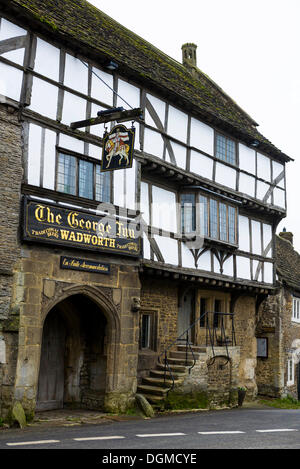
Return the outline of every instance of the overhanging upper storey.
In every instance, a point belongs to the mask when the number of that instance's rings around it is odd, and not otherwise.
[[[1,75],[11,77],[1,93],[18,102],[27,111],[38,114],[64,126],[63,131],[85,141],[84,153],[89,156],[88,145],[101,144],[97,128],[86,128],[84,133],[70,130],[71,121],[88,119],[97,115],[97,111],[126,103],[143,110],[144,120],[138,123],[135,149],[144,167],[143,171],[150,173],[157,163],[162,174],[168,165],[175,168],[177,183],[199,185],[238,198],[251,209],[275,212],[279,218],[285,216],[286,206],[285,162],[291,160],[259,133],[255,121],[193,63],[188,66],[175,61],[83,0],[75,2],[71,0],[46,1],[34,0],[13,0],[8,4],[0,0],[6,16],[14,15],[22,26],[29,26],[9,34],[4,21],[5,32],[1,35],[0,54]],[[116,69],[112,71],[108,61],[112,61]],[[181,180],[182,172],[189,174]],[[72,145],[76,150],[82,145]]]
[[[145,222],[143,262],[176,272],[190,272],[192,276],[211,277],[213,281],[246,284],[254,288],[272,288],[274,284],[274,232],[279,221],[285,216],[286,206],[285,163],[291,159],[258,133],[254,120],[192,63],[189,68],[175,61],[123,27],[83,0],[13,0],[8,3],[0,0],[2,10],[0,28],[0,91],[3,102],[18,109],[22,124],[24,142],[23,151],[24,176],[22,193],[57,203],[92,209],[103,203],[142,213]],[[142,109],[143,119],[137,119],[132,167],[104,173],[101,166],[104,127],[90,126],[78,131],[71,127],[71,122],[88,121],[100,111],[107,111],[120,106]],[[202,236],[203,243],[194,245],[188,238],[191,231]]]

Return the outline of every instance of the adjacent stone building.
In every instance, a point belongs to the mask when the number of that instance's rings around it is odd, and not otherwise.
[[[299,373],[300,326],[300,256],[293,246],[293,233],[284,231],[276,239],[277,292],[262,303],[259,313],[257,327],[257,340],[263,342],[264,348],[263,353],[259,353],[256,373],[259,393],[275,397],[284,397],[288,395],[299,400],[300,396]]]
[[[197,67],[196,45],[188,43],[182,46],[182,63],[175,61],[107,16],[84,0],[0,0],[0,220],[0,413],[5,416],[14,401],[20,401],[27,414],[70,405],[119,411],[131,405],[138,390],[154,402],[165,372],[170,384],[177,373],[186,371],[191,355],[199,354],[183,390],[204,390],[216,401],[228,400],[232,390],[239,386],[247,387],[248,397],[256,397],[260,368],[257,364],[257,317],[260,305],[276,289],[275,250],[275,231],[286,212],[285,164],[291,159],[260,134],[257,123]],[[135,127],[134,152],[129,154],[129,143]]]

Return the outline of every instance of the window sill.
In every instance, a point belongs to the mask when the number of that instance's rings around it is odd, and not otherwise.
[[[300,326],[300,319],[296,319],[292,318],[291,322],[295,324],[299,324]]]

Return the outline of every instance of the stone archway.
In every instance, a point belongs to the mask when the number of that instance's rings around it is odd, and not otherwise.
[[[102,407],[105,396],[115,391],[118,386],[120,343],[120,312],[113,299],[113,291],[108,288],[97,288],[86,285],[69,285],[57,284],[57,288],[51,300],[43,305],[41,313],[39,348],[39,353],[35,355],[35,363],[31,360],[31,369],[36,371],[31,374],[32,381],[27,383],[35,393],[34,409],[40,409],[55,406],[69,405],[81,407],[98,408]],[[64,342],[63,350],[63,364],[60,368],[60,379],[58,374],[53,378],[64,382],[60,387],[60,393],[64,398],[43,399],[41,395],[43,388],[43,384],[40,379],[44,358],[43,344],[44,334],[54,334],[58,337],[58,323],[62,324],[60,328],[65,330],[65,335],[61,338]],[[28,391],[20,386],[19,390],[29,395]],[[58,357],[62,352],[56,343]],[[105,328],[105,335],[100,331]],[[22,364],[22,356],[18,357]]]
[[[44,321],[37,397],[37,410],[58,409],[69,405],[81,407],[86,407],[98,409],[103,407],[104,399],[107,387],[107,360],[109,344],[108,331],[108,321],[97,303],[84,294],[75,294],[63,299],[50,310]]]

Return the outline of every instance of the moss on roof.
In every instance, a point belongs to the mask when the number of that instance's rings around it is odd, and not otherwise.
[[[294,248],[291,242],[285,239],[280,236],[276,236],[276,266],[279,277],[283,280],[284,284],[296,290],[300,291],[300,255]]]
[[[263,150],[269,151],[285,160],[290,159],[256,130],[254,121],[208,77],[198,69],[196,78],[180,63],[176,61],[84,0],[9,0],[0,0],[5,7],[17,12],[18,16],[37,22],[49,32],[55,32],[56,36],[71,41],[78,51],[82,46],[118,62],[120,71],[130,70],[137,80],[146,82],[172,96],[175,103],[185,104],[191,112],[214,123],[234,131],[246,141],[256,140],[260,142]]]

